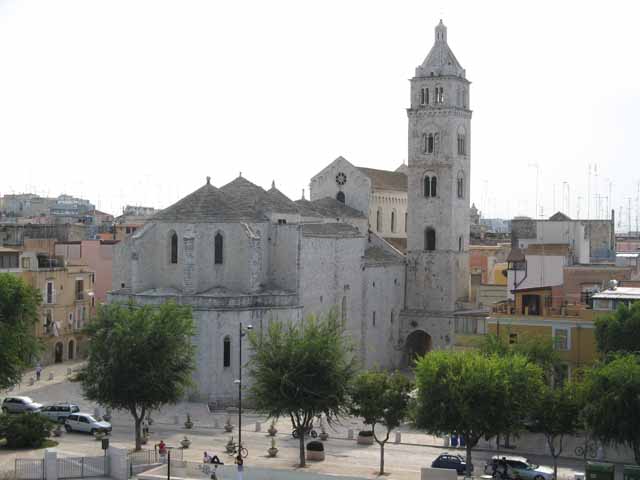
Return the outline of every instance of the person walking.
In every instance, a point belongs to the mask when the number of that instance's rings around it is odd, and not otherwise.
[[[36,366],[36,380],[39,381],[41,377],[41,373],[43,369],[39,361]]]

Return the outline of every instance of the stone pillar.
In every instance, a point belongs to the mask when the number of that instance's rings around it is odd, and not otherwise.
[[[58,476],[57,469],[57,452],[52,450],[46,449],[44,455],[44,466],[45,478],[48,480],[57,480]]]
[[[109,458],[109,476],[116,480],[128,480],[128,476],[127,451],[126,449],[110,446],[107,451],[107,455]]]

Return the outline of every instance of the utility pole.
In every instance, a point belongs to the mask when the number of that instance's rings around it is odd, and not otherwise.
[[[630,197],[626,198],[628,199],[628,231],[630,234],[631,230],[631,202],[632,198]]]

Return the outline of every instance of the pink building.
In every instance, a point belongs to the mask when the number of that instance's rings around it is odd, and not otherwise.
[[[114,246],[119,242],[116,240],[81,240],[83,241],[57,242],[55,245],[55,255],[64,257],[68,264],[73,265],[85,265],[91,268],[95,272],[94,291],[94,302],[98,303],[102,303],[106,302],[107,292],[111,289],[113,252]]]

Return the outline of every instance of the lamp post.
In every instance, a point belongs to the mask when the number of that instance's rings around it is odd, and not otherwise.
[[[238,400],[239,404],[238,409],[238,456],[240,456],[240,450],[242,446],[242,435],[241,431],[242,421],[242,340],[246,333],[240,321],[239,326],[239,378],[234,383],[238,383]],[[245,330],[252,330],[253,326],[251,325],[247,325]]]

